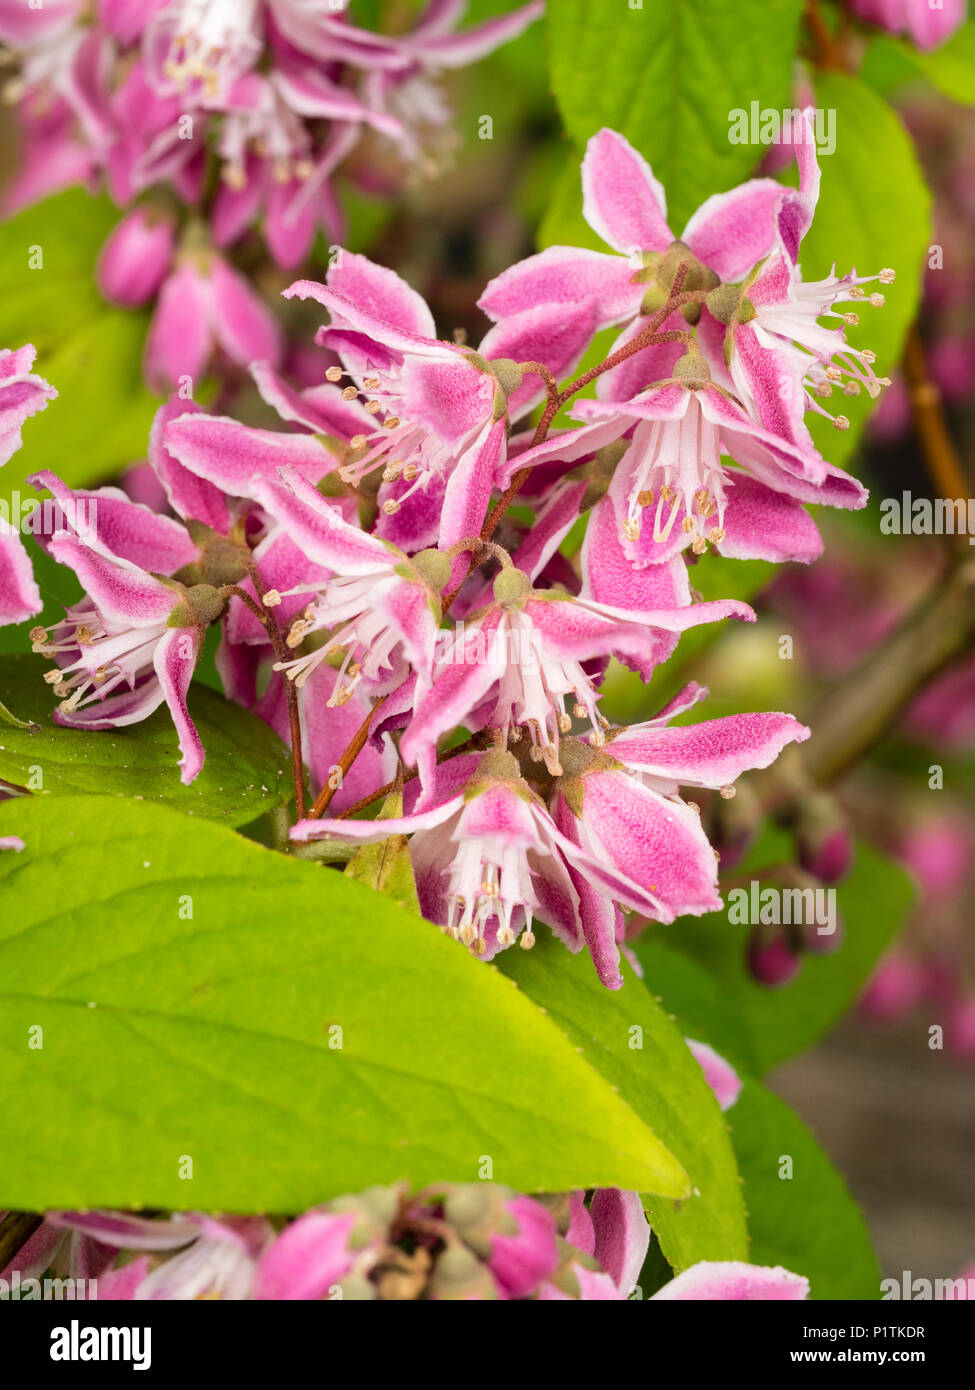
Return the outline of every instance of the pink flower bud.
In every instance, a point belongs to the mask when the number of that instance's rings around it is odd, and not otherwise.
[[[860,1001],[860,1009],[867,1017],[880,1021],[892,1020],[908,1012],[916,1006],[921,999],[924,988],[925,973],[920,964],[907,954],[898,952],[888,955],[881,961],[867,985]]]
[[[833,798],[825,793],[818,793],[804,799],[798,809],[795,824],[796,845],[799,864],[823,884],[836,883],[846,875],[852,863],[853,853],[850,835],[842,815]]]
[[[777,936],[770,940],[757,930],[749,943],[747,957],[749,970],[756,981],[767,986],[780,986],[788,982],[798,971],[801,959],[794,951],[784,936]]]
[[[170,267],[174,246],[174,225],[171,219],[144,208],[136,208],[119,222],[104,245],[98,263],[97,276],[99,287],[105,297],[126,307],[138,307],[148,302],[158,290]]]

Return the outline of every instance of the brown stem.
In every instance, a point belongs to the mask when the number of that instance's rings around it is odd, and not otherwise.
[[[815,48],[813,59],[819,67],[845,72],[847,65],[842,31],[839,39],[835,41],[819,8],[818,0],[807,0],[805,11],[805,18],[813,39]]]
[[[914,425],[928,471],[937,490],[937,495],[948,500],[967,499],[970,489],[959,457],[944,417],[939,389],[930,377],[924,350],[916,323],[908,332],[903,359],[903,368],[908,387]]]
[[[805,767],[819,783],[834,783],[893,727],[897,720],[928,681],[975,643],[975,555],[968,554],[957,564],[890,637],[868,653],[864,660],[825,697],[809,720],[814,732],[803,750]]]
[[[406,771],[400,763],[397,777],[339,813],[336,819],[349,819],[378,800],[383,799],[405,783],[414,780],[418,775],[417,767]],[[449,760],[461,754],[477,750],[483,747],[481,733],[472,736],[461,744],[438,755],[437,760],[438,764]]]
[[[375,702],[339,760],[338,766],[341,776],[333,786],[330,779],[321,790],[311,809],[310,818],[315,819],[320,818],[367,741],[373,716],[389,697],[385,695]]]

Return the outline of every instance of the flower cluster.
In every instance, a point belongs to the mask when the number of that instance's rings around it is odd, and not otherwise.
[[[104,295],[131,308],[159,297],[145,365],[150,384],[165,390],[201,373],[215,349],[240,368],[281,353],[276,321],[226,256],[258,224],[273,262],[292,270],[306,258],[319,231],[331,241],[341,239],[343,222],[332,179],[340,165],[350,169],[369,193],[390,191],[405,167],[433,172],[452,148],[451,114],[437,80],[445,70],[466,66],[515,37],[542,12],[541,0],[474,27],[456,30],[466,5],[431,0],[410,31],[393,36],[360,29],[348,18],[348,0],[98,0],[65,0],[37,5],[24,2],[0,6],[0,42],[8,46],[16,69],[4,96],[16,103],[22,148],[19,174],[6,191],[2,208],[7,214],[72,184],[105,185],[117,205],[129,209],[104,246],[98,273]]]
[[[414,1194],[405,1183],[340,1197],[282,1226],[262,1217],[220,1218],[191,1213],[154,1218],[105,1211],[50,1213],[0,1275],[21,1289],[50,1270],[56,1277],[79,1280],[77,1297],[122,1300],[433,1300],[437,1301],[552,1300],[619,1301],[645,1296],[639,1282],[651,1235],[638,1194],[609,1188],[532,1198],[493,1183],[439,1186]],[[808,1297],[808,1280],[781,1268],[727,1261],[690,1265],[650,1296],[660,1300],[800,1300]]]
[[[34,649],[51,658],[58,722],[93,729],[132,724],[166,701],[178,730],[184,782],[196,776],[205,755],[187,709],[187,691],[208,627],[220,625],[218,665],[227,692],[300,748],[315,802],[298,783],[293,841],[341,840],[346,846],[406,834],[423,914],[485,960],[517,941],[530,948],[539,918],[574,952],[586,947],[604,984],[619,987],[626,912],[661,923],[719,908],[716,856],[685,786],[731,796],[742,771],[764,767],[809,732],[787,713],[746,714],[671,726],[707,693],[692,683],[654,718],[616,729],[600,708],[602,678],[614,656],[648,681],[692,625],[755,615],[741,601],[696,601],[689,573],[712,550],[723,557],[810,561],[822,550],[807,504],[862,507],[866,492],[816,450],[803,417],[833,390],[880,392],[870,353],[846,341],[856,316],[834,305],[883,301],[856,272],[809,284],[800,275],[799,246],[815,212],[819,178],[813,139],[801,147],[798,190],[761,178],[705,202],[677,239],[667,226],[663,189],[622,136],[604,130],[591,141],[582,167],[586,214],[614,252],[555,247],[512,267],[489,284],[480,304],[495,322],[477,347],[439,338],[427,303],[392,271],[343,251],[322,283],[298,280],[285,294],[319,304],[329,315],[316,340],[331,354],[324,382],[298,389],[266,359],[250,364],[257,391],[282,419],[281,430],[257,429],[175,397],[156,416],[148,457],[173,515],[157,515],[112,488],[76,494],[45,472],[34,479],[53,494],[57,523],[40,541],[79,577],[86,596],[52,627],[33,630]],[[598,330],[621,324],[617,342],[600,366],[570,379]],[[398,804],[377,822],[356,814],[392,791]],[[72,523],[80,501],[98,504],[84,533]],[[585,533],[575,566],[564,555],[564,540]],[[516,495],[533,510],[530,524],[508,509]],[[570,402],[576,427],[552,426]]]

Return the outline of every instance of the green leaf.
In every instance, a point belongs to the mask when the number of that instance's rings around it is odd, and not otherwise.
[[[631,1108],[521,991],[426,922],[337,872],[268,851],[209,821],[195,823],[161,806],[101,798],[19,799],[0,805],[0,834],[22,837],[25,851],[0,854],[0,1044],[4,1065],[4,1141],[0,1148],[0,1205],[20,1209],[140,1205],[232,1211],[298,1211],[337,1194],[403,1178],[417,1184],[477,1178],[490,1158],[494,1179],[526,1192],[608,1185],[678,1196],[689,1192],[686,1172]],[[28,1046],[36,1027],[43,1028],[43,1049]],[[179,1177],[189,1158],[193,1180]]]
[[[957,102],[968,105],[975,104],[975,20],[969,19],[946,43],[933,50],[925,51],[911,48],[911,58],[926,79],[942,93]]]
[[[794,56],[802,7],[801,0],[739,0],[732,6],[721,0],[674,0],[633,8],[621,0],[611,6],[587,0],[549,0],[546,9],[553,89],[568,133],[579,148],[604,125],[620,131],[641,151],[666,189],[671,227],[676,236],[694,209],[709,195],[730,188],[748,176],[764,150],[730,141],[731,113],[757,100],[760,108],[790,109]]]
[[[50,665],[33,655],[0,656],[0,693],[21,720],[35,722],[37,731],[0,727],[0,779],[42,794],[110,793],[122,797],[152,799],[192,815],[222,819],[234,826],[246,824],[281,803],[291,792],[290,758],[284,745],[262,721],[210,689],[196,685],[191,688],[190,711],[207,752],[204,768],[193,784],[184,787],[179,778],[177,737],[170,715],[164,706],[144,722],[121,729],[90,732],[59,727],[51,721],[56,702],[42,676]]]
[[[385,894],[416,915],[421,915],[412,863],[406,835],[398,834],[378,843],[360,845],[345,868],[346,875],[381,893]],[[377,818],[379,820],[402,817],[403,811],[403,797],[401,789],[387,797]]]
[[[881,35],[875,38],[869,47],[862,69],[862,76],[880,91],[888,92],[922,77],[950,100],[966,105],[975,104],[975,21],[969,19],[948,41],[934,50],[922,51],[907,41]]]
[[[605,1077],[685,1167],[693,1185],[693,1196],[675,1203],[658,1197],[645,1201],[652,1227],[671,1266],[679,1271],[698,1261],[745,1258],[746,1238],[739,1180],[724,1120],[699,1066],[672,1023],[628,968],[623,989],[611,992],[601,985],[585,953],[573,957],[557,941],[540,942],[532,952],[509,950],[500,959],[501,967],[535,1003],[542,1005],[587,1061]]]
[[[106,197],[94,198],[81,189],[72,189],[26,210],[0,226],[0,261],[5,267],[4,306],[4,345],[18,347],[30,341],[39,349],[35,370],[58,390],[59,397],[25,427],[25,446],[0,474],[0,491],[5,496],[22,489],[25,476],[49,467],[73,487],[98,482],[144,456],[156,400],[143,385],[141,364],[148,315],[111,306],[102,299],[95,282],[96,257],[121,214]],[[30,268],[39,250],[43,259],[41,267]]]
[[[836,149],[832,155],[821,155],[822,178],[821,195],[813,222],[801,246],[802,277],[809,282],[828,276],[834,264],[839,275],[854,267],[861,274],[874,274],[885,266],[895,269],[897,278],[893,286],[867,286],[867,292],[882,288],[887,303],[880,309],[863,302],[859,308],[860,326],[849,330],[848,337],[855,347],[875,350],[877,376],[890,375],[899,362],[906,333],[917,312],[921,290],[923,263],[931,239],[930,196],[909,135],[893,109],[861,80],[833,72],[821,72],[816,79],[817,107],[835,111]],[[811,412],[807,417],[813,437],[826,458],[842,467],[851,456],[873,405],[866,393],[854,398],[835,393],[825,408],[850,419],[851,429],[838,432],[828,420]]]
[[[733,924],[726,913],[681,920],[670,926],[656,925],[632,944],[643,966],[649,988],[663,995],[667,1006],[695,1023],[701,1012],[693,1005],[698,983],[693,977],[670,972],[671,951],[688,955],[718,983],[725,1008],[743,1031],[732,1055],[741,1057],[760,1073],[812,1044],[835,1024],[855,1000],[878,958],[903,924],[912,905],[914,890],[906,871],[861,840],[851,874],[836,888],[836,900],[844,931],[839,947],[827,954],[805,954],[798,974],[786,985],[774,989],[756,983],[747,970],[746,951],[751,926]],[[767,837],[744,865],[741,876],[763,881],[757,866],[783,856],[771,852],[775,841]],[[729,1042],[727,1030],[718,1044],[719,1050]],[[661,955],[658,945],[670,948]]]
[[[812,1299],[867,1300],[880,1297],[880,1273],[863,1218],[842,1179],[805,1126],[788,1106],[758,1083],[747,1079],[739,1098],[727,1116],[744,1185],[751,1241],[748,1261],[760,1265],[779,1265],[808,1277]],[[791,1177],[786,1176],[786,1160],[791,1160]]]

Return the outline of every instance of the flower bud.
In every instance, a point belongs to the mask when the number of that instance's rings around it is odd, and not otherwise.
[[[803,798],[797,807],[794,829],[799,864],[823,883],[830,884],[838,882],[848,873],[852,862],[853,854],[850,832],[834,798],[825,792],[817,792]]]
[[[100,290],[106,298],[126,307],[138,307],[148,302],[157,292],[170,267],[174,248],[174,224],[170,218],[145,208],[136,208],[119,222],[104,245],[98,262],[97,277]]]
[[[438,1259],[427,1289],[427,1295],[431,1300],[454,1301],[495,1300],[498,1295],[496,1286],[488,1269],[471,1250],[462,1245],[453,1245],[444,1250]]]
[[[784,985],[796,974],[800,965],[800,958],[784,935],[778,933],[770,939],[760,927],[753,932],[748,946],[747,959],[749,971],[758,983],[773,987]]]

